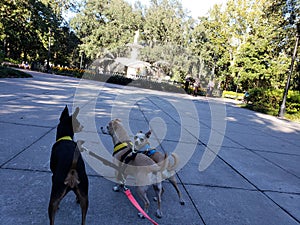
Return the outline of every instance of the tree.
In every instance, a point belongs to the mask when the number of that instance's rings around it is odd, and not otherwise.
[[[47,35],[50,29],[55,30],[58,26],[59,22],[58,18],[54,15],[51,9],[47,7],[39,1],[33,0],[25,1],[19,0],[13,1],[6,0],[0,5],[1,13],[1,18],[0,22],[3,28],[2,30],[1,41],[4,47],[5,55],[12,58],[18,59],[22,57],[24,60],[33,59],[45,54],[46,50],[43,43],[47,42]]]
[[[287,58],[288,54],[284,49],[291,49],[285,44],[289,37],[284,32],[282,13],[268,14],[265,13],[275,4],[270,0],[229,0],[223,10],[217,4],[210,12],[209,17],[201,19],[199,24],[194,29],[190,46],[193,52],[198,55],[201,62],[207,70],[214,76],[225,82],[227,89],[232,90],[245,90],[256,87],[262,87],[266,88],[273,87],[282,87],[282,79],[288,67]]]
[[[221,12],[221,6],[216,4],[210,12],[209,17],[204,17],[200,18],[200,21],[193,30],[189,47],[192,51],[199,59],[199,75],[208,82],[208,80],[217,78],[221,77],[225,77],[229,74],[228,69],[230,58],[230,49],[228,20],[225,13]]]
[[[71,25],[72,27],[80,38],[82,43],[80,47],[88,57],[92,59],[100,57],[106,54],[107,51],[113,52],[117,54],[124,54],[126,51],[126,44],[133,42],[134,32],[140,28],[141,18],[141,11],[133,11],[132,7],[128,3],[123,0],[112,0],[108,1],[100,0],[87,0],[84,5],[83,9],[75,18],[71,20]]]
[[[142,37],[145,47],[141,52],[141,59],[155,64],[155,68],[154,69],[172,77],[174,80],[181,81],[189,73],[191,65],[193,63],[193,59],[187,47],[190,34],[190,29],[193,21],[188,18],[187,13],[183,8],[181,2],[176,0],[163,0],[159,1],[152,1],[149,7],[144,10],[144,17],[142,29]]]
[[[270,1],[268,6],[265,10],[265,17],[269,18],[270,23],[274,28],[274,30],[277,34],[272,41],[276,44],[274,49],[278,56],[278,59],[283,59],[278,61],[280,65],[284,65],[284,67],[281,66],[280,73],[278,76],[278,88],[284,88],[288,71],[289,65],[290,65],[293,52],[294,44],[296,40],[296,28],[300,21],[300,0],[273,0],[275,1]],[[300,64],[299,60],[296,60],[294,73],[292,77],[291,88],[300,90]],[[300,46],[298,46],[298,52],[300,52]]]

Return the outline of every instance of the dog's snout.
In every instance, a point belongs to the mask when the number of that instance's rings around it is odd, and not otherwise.
[[[75,128],[74,132],[77,133],[81,132],[83,130],[84,126],[80,124],[80,125]]]

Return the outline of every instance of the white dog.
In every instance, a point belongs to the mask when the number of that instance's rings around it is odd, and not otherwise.
[[[154,161],[157,163],[159,163],[164,160],[164,154],[163,154],[155,149],[150,147],[151,146],[149,140],[149,139],[151,135],[151,131],[146,132],[148,133],[142,133],[144,132],[140,131],[134,136],[134,150],[143,153],[149,157]],[[167,170],[162,171],[162,174],[164,179],[168,179],[173,186],[175,188],[178,195],[181,206],[182,205],[186,204],[185,203],[182,197],[182,195],[177,184],[177,181],[175,175],[176,174],[175,170],[179,163],[179,159],[177,155],[173,152],[171,155],[173,158],[174,162],[172,165],[169,159],[168,161],[166,169]]]

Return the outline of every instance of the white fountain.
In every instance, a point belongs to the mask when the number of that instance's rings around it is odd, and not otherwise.
[[[139,37],[139,31],[138,29],[135,33],[134,39],[133,43],[129,43],[125,46],[127,46],[131,49],[131,53],[130,58],[123,57],[119,57],[115,59],[115,61],[124,65],[125,67],[125,72],[127,77],[135,79],[136,78],[140,78],[146,76],[146,68],[151,66],[151,64],[143,61],[138,60],[139,50],[144,47],[138,43]]]

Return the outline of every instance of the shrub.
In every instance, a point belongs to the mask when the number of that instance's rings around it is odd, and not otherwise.
[[[244,94],[242,93],[238,93],[231,91],[223,91],[222,96],[224,98],[228,98],[242,100],[244,99]]]
[[[272,115],[277,115],[278,113],[279,108],[280,96],[282,96],[282,91],[278,90],[271,90],[260,88],[254,88],[249,91],[249,94],[247,108],[249,108],[255,111],[256,111]]]
[[[0,65],[4,60],[4,53],[1,49],[0,52]]]
[[[51,68],[53,73],[63,75],[70,76],[74,77],[81,78],[85,72],[84,70],[76,68],[61,67],[57,66],[58,67],[53,67]]]
[[[286,112],[289,114],[296,114],[300,114],[300,96],[300,91],[289,91],[288,93],[286,105]],[[299,115],[299,119],[300,117],[300,115]]]
[[[249,97],[249,103],[246,107],[253,110],[260,112],[265,113],[276,116],[278,115],[279,108],[281,104],[283,94],[283,90],[274,89],[268,90],[270,89],[256,88],[255,89],[251,89],[249,92],[250,96]],[[290,90],[287,97],[286,106],[286,113],[289,114],[298,114],[300,110],[300,95],[299,91],[294,91]]]
[[[6,67],[0,66],[0,78],[28,78],[32,77],[32,76],[28,74],[21,71]]]

